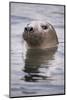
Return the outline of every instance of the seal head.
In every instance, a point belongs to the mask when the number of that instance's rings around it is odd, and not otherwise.
[[[24,39],[27,43],[30,48],[47,48],[56,47],[58,43],[58,40],[55,29],[54,28],[51,24],[47,22],[38,21],[35,21],[31,22],[29,25],[28,23],[24,29],[23,36]]]

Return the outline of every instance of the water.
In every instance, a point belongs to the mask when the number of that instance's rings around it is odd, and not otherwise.
[[[48,5],[42,5],[30,4],[12,3],[11,6],[11,52],[11,84],[10,89],[11,93],[11,97],[24,96],[44,95],[59,94],[64,94],[64,6]],[[34,20],[45,20],[51,23],[54,27],[57,33],[58,38],[59,42],[58,48],[54,50],[47,50],[49,51],[41,50],[36,50],[38,51],[32,50],[27,50],[27,48],[25,44],[25,42],[22,37],[23,31],[26,24]]]

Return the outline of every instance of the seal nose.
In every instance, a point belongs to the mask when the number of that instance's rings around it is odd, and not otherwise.
[[[25,27],[24,31],[27,32],[32,32],[33,31],[33,27]]]

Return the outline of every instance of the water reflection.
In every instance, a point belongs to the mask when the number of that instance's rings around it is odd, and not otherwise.
[[[56,53],[57,49],[57,47],[55,48],[45,50],[35,49],[29,49],[27,52],[25,62],[24,72],[25,72],[24,80],[30,82],[35,82],[40,80],[44,80],[48,79],[47,71],[48,73],[47,69],[48,70],[50,66],[50,61],[53,60],[54,60],[54,54]]]

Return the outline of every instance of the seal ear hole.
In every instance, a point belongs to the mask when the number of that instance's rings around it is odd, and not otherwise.
[[[41,25],[42,29],[46,30],[47,29],[48,29],[47,25]]]

